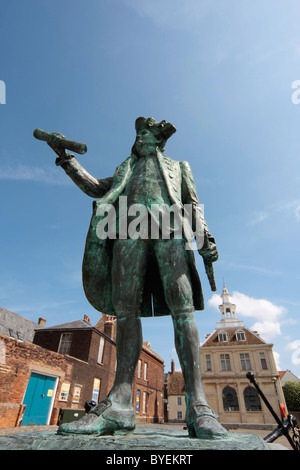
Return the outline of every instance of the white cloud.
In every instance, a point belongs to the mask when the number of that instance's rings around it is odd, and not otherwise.
[[[256,321],[250,327],[250,329],[258,331],[262,338],[267,341],[271,341],[275,337],[281,334],[281,325],[282,323],[281,318],[286,312],[285,307],[277,305],[266,299],[259,299],[251,297],[239,292],[233,292],[231,298],[231,302],[237,305],[237,314],[238,318],[245,317]],[[208,303],[210,305],[216,308],[221,304],[221,299],[219,295],[214,294]]]
[[[258,331],[262,338],[267,341],[271,341],[275,336],[281,335],[281,328],[280,330],[281,325],[279,321],[277,320],[273,321],[267,320],[262,320],[264,321],[259,321],[254,323],[251,327],[252,330],[257,331]]]
[[[25,181],[33,181],[42,183],[59,185],[63,184],[69,184],[69,180],[65,176],[65,175],[59,172],[59,169],[55,168],[48,169],[46,170],[42,168],[38,167],[21,164],[16,164],[14,165],[8,165],[0,167],[0,180]]]
[[[300,364],[300,340],[296,340],[287,344],[286,349],[294,351],[291,358],[291,362],[295,365],[296,365]]]
[[[276,365],[276,367],[278,371],[283,369],[281,367],[280,364],[280,354],[277,352],[273,350],[273,354]]]
[[[250,214],[248,225],[253,226],[262,223],[268,219],[274,224],[274,218],[280,215],[285,215],[289,217],[292,216],[293,219],[298,222],[300,221],[300,202],[299,198],[294,200],[286,201],[280,201],[274,204],[268,206],[262,210],[254,211]]]

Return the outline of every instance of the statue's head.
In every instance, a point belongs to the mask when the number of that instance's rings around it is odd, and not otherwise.
[[[155,143],[163,153],[166,143],[168,139],[172,134],[176,132],[176,128],[170,123],[168,123],[164,120],[160,122],[156,122],[152,117],[148,118],[142,117],[136,118],[135,126],[137,137],[131,152],[135,154],[138,153],[137,149],[138,139],[144,140]]]

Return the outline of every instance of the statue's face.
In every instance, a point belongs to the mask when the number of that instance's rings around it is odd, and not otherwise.
[[[138,151],[141,149],[145,146],[149,147],[155,147],[159,142],[149,129],[143,129],[137,133],[136,144],[137,149]]]

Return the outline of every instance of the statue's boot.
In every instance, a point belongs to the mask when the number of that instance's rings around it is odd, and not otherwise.
[[[70,423],[63,424],[58,428],[57,433],[62,435],[73,434],[104,435],[119,434],[132,432],[135,428],[136,421],[135,417],[135,413],[133,409],[123,408],[116,404],[111,402],[110,398],[106,398],[92,409],[89,413],[77,421],[74,421]]]
[[[220,438],[228,436],[228,432],[217,420],[218,416],[216,414],[208,405],[199,403],[195,403],[191,405],[187,411],[186,417],[186,421],[190,437],[193,437],[201,439],[209,439]]]

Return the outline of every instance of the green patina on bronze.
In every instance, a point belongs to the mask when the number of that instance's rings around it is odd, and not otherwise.
[[[56,164],[61,166],[78,187],[86,194],[96,199],[93,203],[93,212],[87,236],[82,269],[85,294],[92,306],[100,312],[117,316],[117,368],[115,382],[107,398],[99,404],[86,416],[77,422],[63,425],[57,430],[61,434],[79,434],[102,435],[132,430],[135,426],[135,414],[132,404],[132,386],[135,370],[142,346],[141,317],[171,315],[174,327],[175,343],[185,382],[187,411],[186,420],[190,437],[209,439],[227,436],[227,431],[220,425],[214,412],[207,404],[201,381],[199,349],[200,345],[199,334],[193,311],[205,309],[200,279],[196,267],[194,252],[186,249],[186,241],[201,228],[203,237],[203,244],[198,250],[203,259],[212,290],[216,290],[213,273],[213,263],[219,258],[215,242],[209,231],[197,196],[195,183],[188,162],[174,160],[164,154],[166,142],[176,130],[172,124],[165,121],[157,122],[152,118],[139,117],[135,122],[136,138],[129,157],[117,167],[112,177],[98,179],[89,174],[73,156],[66,153],[65,148],[84,153],[86,145],[69,140],[57,133],[48,134],[43,131],[35,132],[35,137],[45,140],[57,154]],[[123,214],[121,204],[121,197],[126,197],[129,207],[138,203],[147,207],[147,217],[152,217],[151,204],[174,206],[181,210],[185,204],[192,208],[191,226],[184,226],[182,239],[165,239],[161,236],[157,239],[123,239],[121,226]],[[119,217],[115,237],[100,239],[98,229],[103,221],[106,207],[113,207]]]
[[[130,451],[130,460],[141,451],[152,450],[153,460],[150,455],[144,454],[138,457],[140,463],[148,462],[154,464],[166,463],[166,456],[168,459],[167,464],[197,464],[199,457],[198,451],[215,450],[288,450],[288,448],[278,444],[267,444],[262,438],[255,434],[246,434],[239,432],[230,432],[225,438],[205,440],[190,438],[185,430],[178,430],[163,426],[155,427],[138,427],[132,434],[124,435],[115,434],[98,437],[72,434],[63,439],[54,432],[41,430],[0,436],[0,450],[102,450],[110,453],[106,462],[114,456],[115,460],[120,459],[115,463],[121,463],[119,451]],[[173,452],[174,458],[170,455],[165,456],[161,453],[160,460],[157,456],[158,451]],[[134,467],[133,460],[129,463]]]

